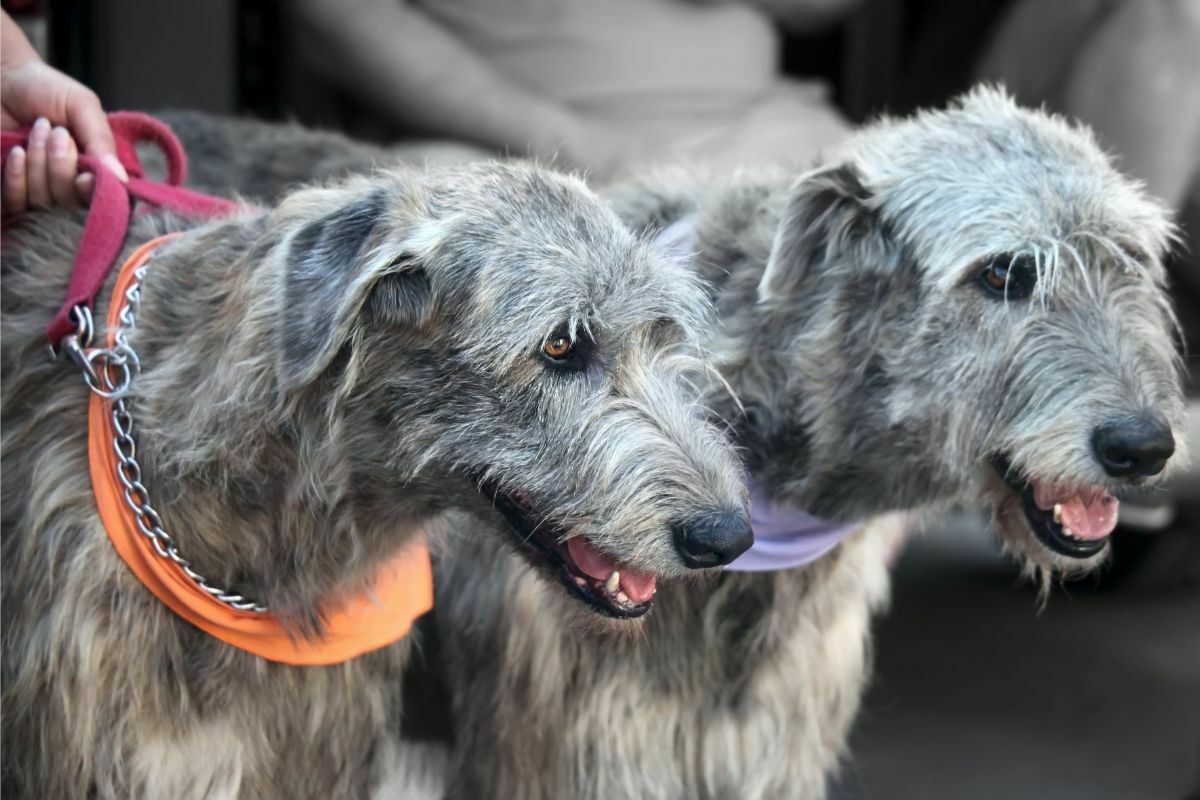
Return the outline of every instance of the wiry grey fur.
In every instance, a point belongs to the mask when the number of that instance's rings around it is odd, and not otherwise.
[[[1094,567],[1105,554],[1075,561],[1055,554],[1033,537],[1016,499],[989,462],[996,454],[1008,454],[1014,474],[1050,482],[1124,488],[1097,465],[1089,440],[1094,427],[1146,411],[1162,416],[1180,437],[1182,403],[1172,317],[1160,261],[1173,233],[1163,208],[1115,170],[1086,130],[1046,114],[1017,108],[1003,93],[983,88],[943,111],[875,123],[855,138],[840,157],[798,178],[785,170],[718,183],[678,176],[651,178],[612,191],[617,209],[637,227],[656,231],[684,219],[696,269],[711,283],[723,326],[707,342],[733,392],[714,381],[706,394],[711,407],[733,426],[755,484],[775,499],[837,520],[867,520],[895,510],[922,517],[954,503],[978,503],[990,509],[1002,541],[1035,573],[1076,572]],[[454,798],[819,798],[840,759],[867,673],[869,614],[886,597],[885,527],[877,520],[811,566],[777,573],[726,573],[709,583],[662,582],[656,608],[633,638],[602,632],[585,639],[564,630],[556,607],[521,563],[496,551],[485,576],[477,571],[475,538],[459,538],[439,564],[436,614],[453,701],[456,742],[448,778]],[[1029,302],[997,301],[975,285],[982,264],[999,253],[1031,254],[1038,261],[1039,291]]]
[[[699,285],[682,266],[634,235],[578,181],[526,166],[485,164],[456,170],[392,172],[289,195],[277,209],[199,226],[154,253],[132,342],[143,364],[129,397],[138,432],[138,456],[149,494],[184,555],[214,582],[268,604],[299,637],[320,634],[325,600],[357,589],[431,517],[451,507],[496,519],[482,491],[517,491],[567,536],[587,536],[621,560],[671,576],[685,571],[671,529],[708,509],[744,515],[742,469],[688,389],[707,306]],[[400,670],[412,646],[410,639],[334,667],[289,668],[234,649],[184,623],[140,585],[115,554],[97,518],[87,470],[86,390],[75,368],[45,358],[43,327],[63,296],[80,230],[79,217],[55,213],[32,215],[5,235],[3,266],[3,782],[6,797],[365,797],[379,781],[399,733]],[[567,373],[545,363],[541,344],[559,328],[595,342],[585,368]],[[182,220],[155,213],[136,222],[127,249],[165,231],[191,227]],[[112,280],[95,311],[104,320]]]

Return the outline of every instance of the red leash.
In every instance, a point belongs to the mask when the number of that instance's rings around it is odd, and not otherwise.
[[[216,217],[233,213],[239,206],[232,201],[202,194],[181,188],[186,176],[186,156],[178,139],[166,124],[148,115],[135,112],[118,112],[107,115],[116,143],[118,157],[130,176],[127,184],[123,184],[111,170],[93,157],[80,154],[78,171],[94,173],[94,189],[65,301],[46,329],[55,352],[65,337],[76,332],[82,321],[76,315],[88,315],[107,277],[115,265],[128,231],[132,205],[136,200],[191,216]],[[166,156],[167,175],[165,184],[147,180],[134,147],[141,142],[151,142]],[[6,163],[13,146],[28,147],[29,128],[2,132],[2,161]]]

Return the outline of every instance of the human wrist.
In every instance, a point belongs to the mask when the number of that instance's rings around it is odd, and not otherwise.
[[[0,23],[0,66],[6,72],[11,69],[16,69],[32,61],[41,62],[40,58],[18,24],[5,12]]]

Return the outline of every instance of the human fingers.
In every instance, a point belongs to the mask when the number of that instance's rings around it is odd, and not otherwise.
[[[4,166],[2,184],[0,191],[4,210],[9,213],[18,213],[24,211],[28,207],[27,196],[27,157],[24,148],[17,146],[10,151],[8,159]]]
[[[44,117],[38,119],[33,126],[29,135],[26,165],[28,205],[33,208],[47,208],[52,204],[47,173],[47,144],[51,129],[49,121]]]
[[[48,157],[47,180],[51,197],[55,204],[67,207],[73,207],[79,205],[79,198],[75,188],[75,179],[77,175],[78,151],[75,143],[66,129],[62,127],[55,127],[50,134],[47,147]]]
[[[94,191],[95,179],[93,173],[82,173],[75,178],[74,183],[79,202],[85,205],[89,205]]]
[[[97,95],[92,91],[81,84],[72,81],[65,97],[65,114],[68,125],[84,152],[103,161],[124,182],[128,181],[128,174],[116,155],[115,142],[107,117]]]

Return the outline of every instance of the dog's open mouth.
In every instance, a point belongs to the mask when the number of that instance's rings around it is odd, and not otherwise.
[[[1011,469],[1007,458],[1001,456],[992,459],[992,465],[1011,489],[1019,495],[1026,520],[1034,534],[1046,547],[1063,556],[1081,559],[1088,558],[1102,551],[1117,523],[1119,500],[1103,488],[1093,486],[1075,487],[1024,480]]]
[[[530,498],[522,493],[505,493],[484,488],[484,493],[504,517],[518,538],[525,555],[539,565],[552,571],[569,591],[599,613],[619,619],[632,619],[644,615],[651,607],[656,589],[656,576],[652,573],[622,565],[581,536],[566,539],[567,531],[549,522],[544,514],[538,512]]]

